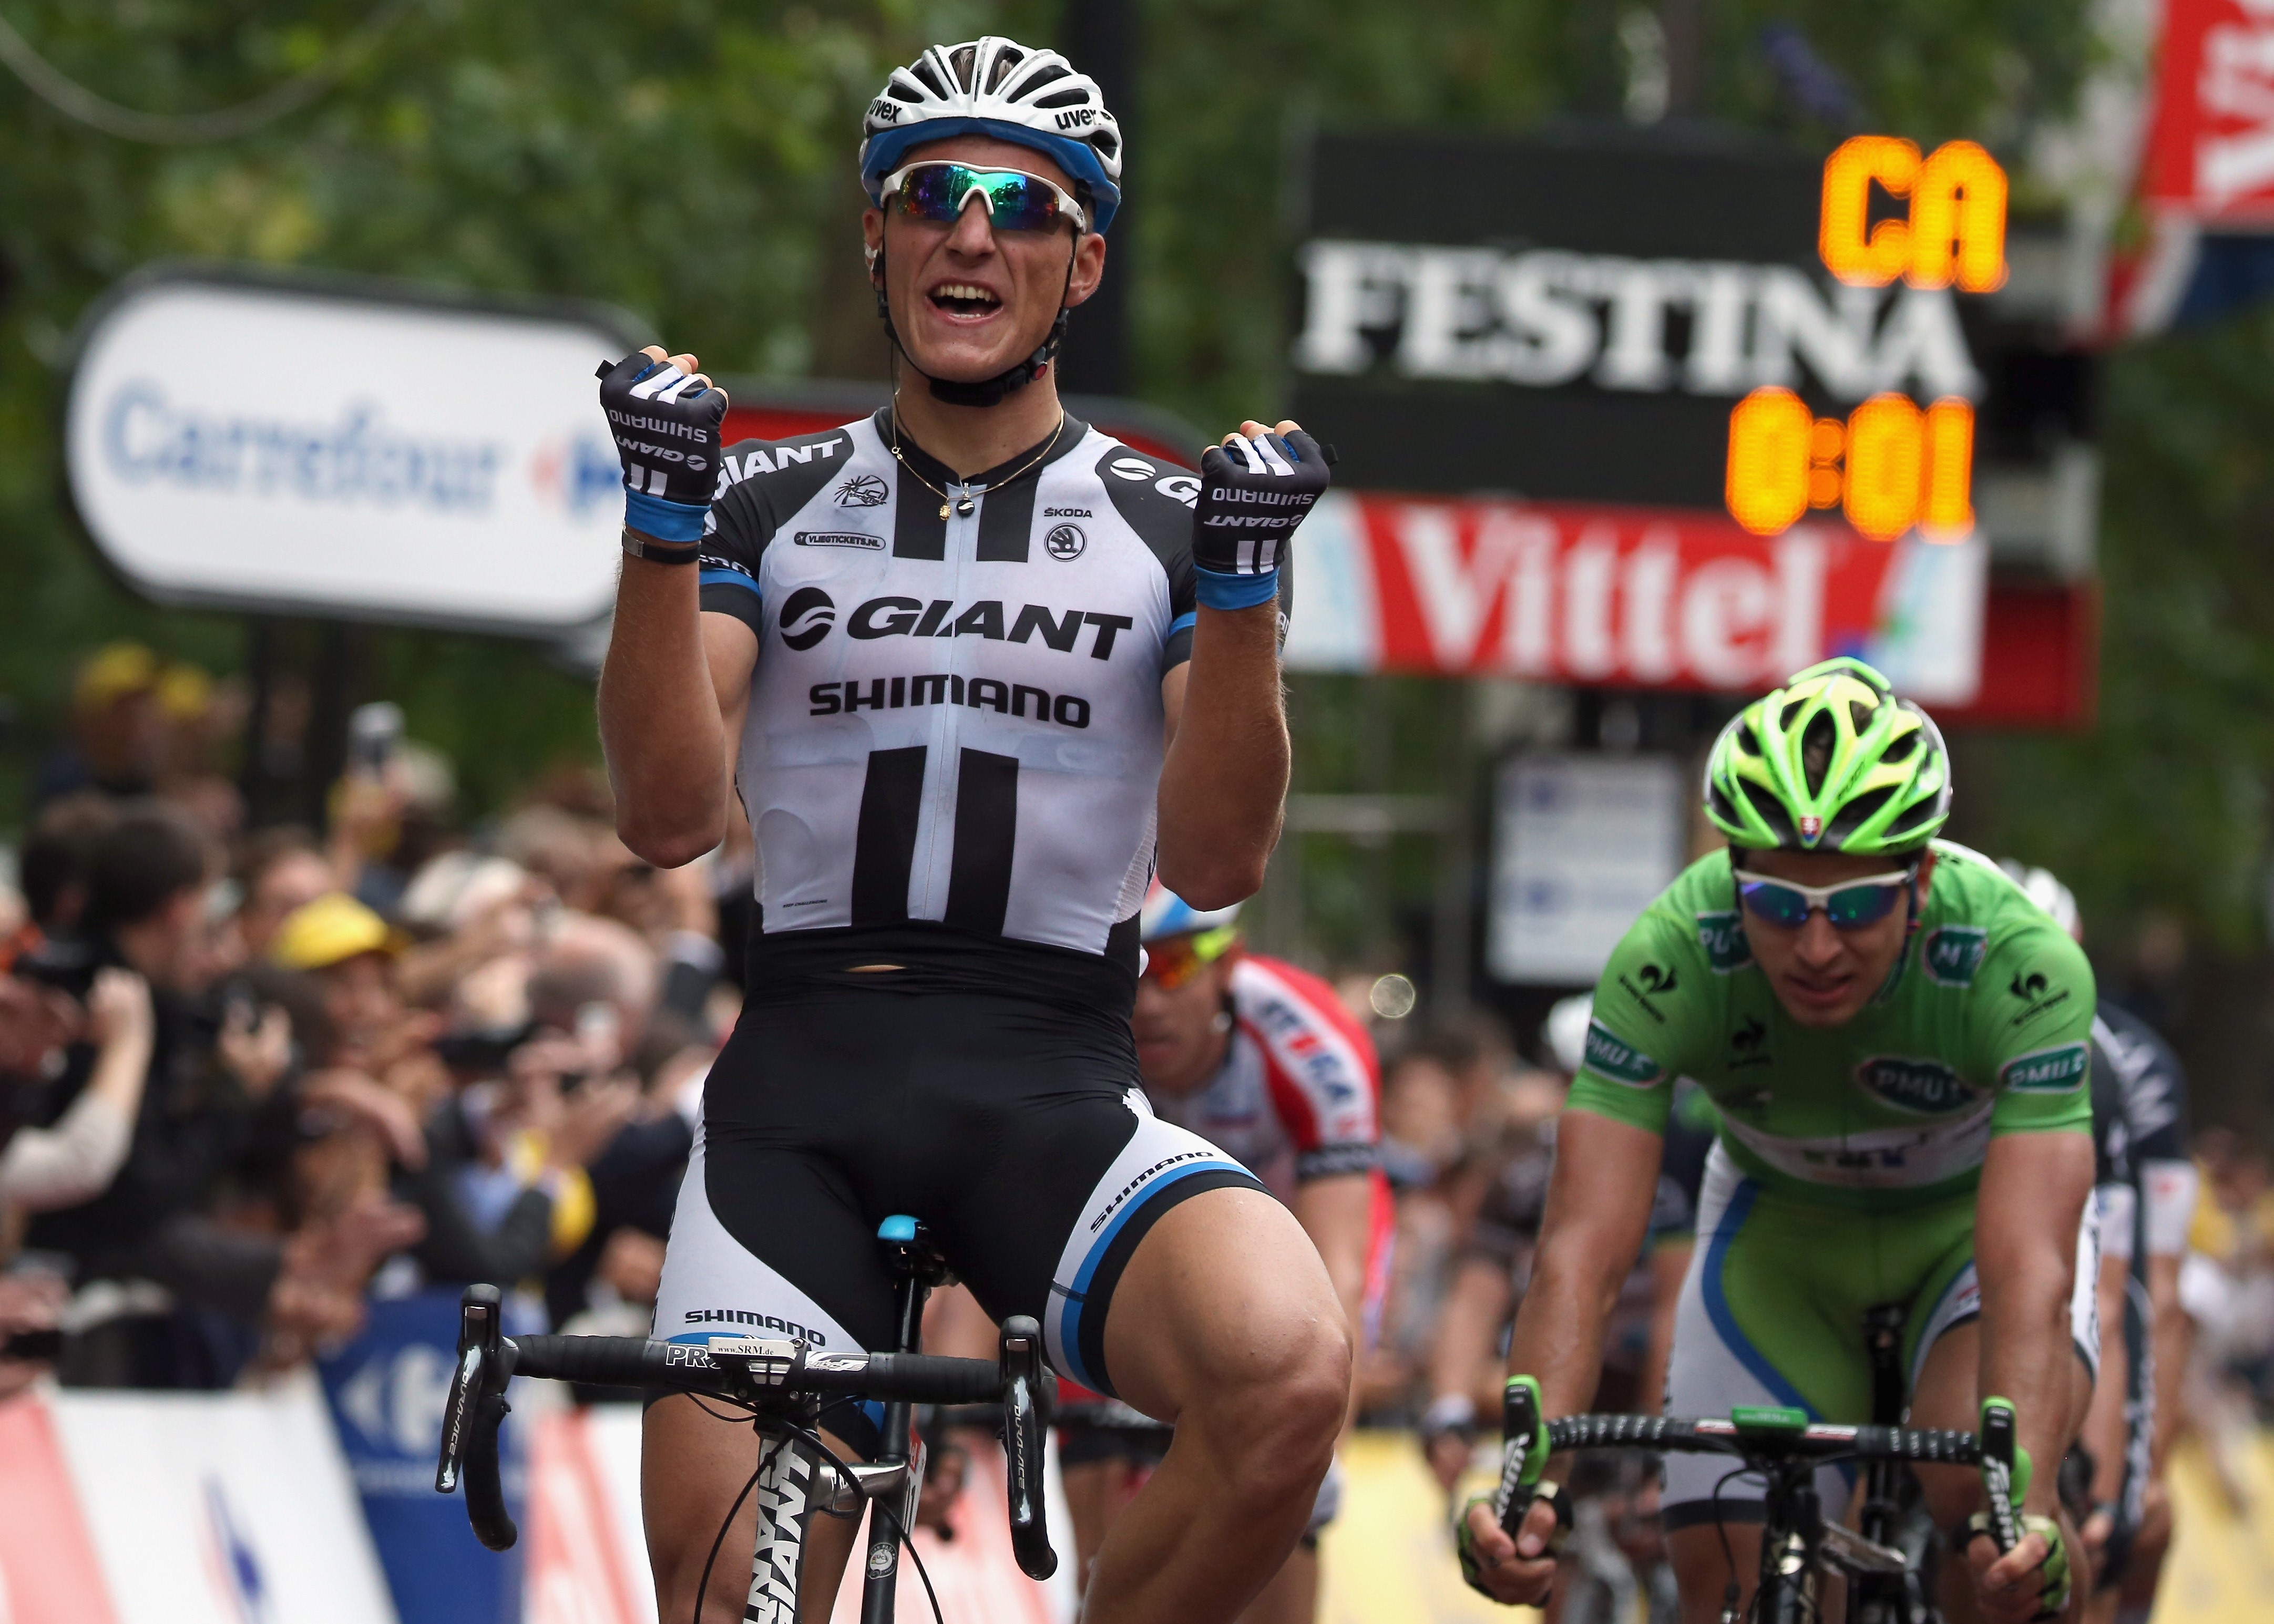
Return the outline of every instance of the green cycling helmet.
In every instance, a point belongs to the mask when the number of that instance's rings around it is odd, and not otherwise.
[[[1746,708],[1726,726],[1713,746],[1705,777],[1705,812],[1735,847],[1871,853],[1907,853],[1924,846],[1946,822],[1953,793],[1947,755],[1936,724],[1916,703],[1897,698],[1885,676],[1860,660],[1843,656],[1808,668]]]

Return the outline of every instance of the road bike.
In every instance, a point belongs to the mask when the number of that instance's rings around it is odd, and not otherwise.
[[[877,1231],[895,1277],[895,1349],[875,1353],[817,1351],[798,1340],[714,1335],[705,1343],[677,1343],[625,1337],[502,1335],[499,1288],[474,1284],[463,1292],[458,1351],[443,1423],[435,1488],[447,1495],[463,1486],[469,1519],[485,1546],[502,1553],[518,1538],[502,1493],[498,1437],[514,1375],[707,1397],[749,1415],[760,1440],[759,1462],[721,1525],[696,1591],[697,1620],[720,1545],[744,1499],[757,1494],[757,1530],[745,1619],[751,1624],[801,1624],[800,1587],[813,1515],[853,1517],[872,1508],[863,1566],[862,1624],[892,1624],[900,1552],[914,1520],[924,1475],[922,1444],[911,1444],[912,1406],[981,1406],[999,1426],[1007,1458],[1007,1505],[1013,1548],[1020,1570],[1039,1582],[1056,1572],[1044,1507],[1044,1446],[1056,1391],[1037,1322],[1026,1315],[1003,1321],[998,1361],[925,1355],[918,1351],[922,1304],[930,1289],[952,1279],[945,1261],[917,1220],[894,1215]],[[883,1402],[882,1443],[876,1462],[847,1462],[832,1449],[817,1428],[825,1399]]]

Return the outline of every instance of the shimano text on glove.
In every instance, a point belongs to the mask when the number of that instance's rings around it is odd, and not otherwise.
[[[601,402],[625,472],[627,530],[662,546],[641,546],[641,555],[666,561],[692,559],[718,480],[727,396],[698,375],[689,374],[642,351],[599,369]]]
[[[1199,603],[1214,609],[1242,609],[1269,601],[1277,595],[1276,575],[1291,537],[1331,479],[1326,453],[1314,439],[1299,431],[1284,438],[1273,433],[1231,440],[1226,445],[1209,447],[1201,462],[1201,489],[1195,504],[1193,552]]]

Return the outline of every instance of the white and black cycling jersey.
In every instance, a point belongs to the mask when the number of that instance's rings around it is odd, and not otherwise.
[[[2149,1256],[2176,1256],[2183,1252],[2195,1200],[2197,1176],[2191,1158],[2188,1090],[2185,1070],[2169,1043],[2147,1023],[2118,1004],[2103,1001],[2092,1024],[2090,1089],[2104,1252],[2116,1257]]]
[[[1137,966],[1136,918],[1153,867],[1156,786],[1163,754],[1163,675],[1189,655],[1194,605],[1190,539],[1195,477],[1068,417],[1056,444],[1023,477],[1038,447],[966,482],[903,440],[909,474],[892,455],[889,410],[824,433],[728,449],[701,549],[701,608],[742,620],[760,640],[736,777],[758,856],[751,975],[795,974],[849,947],[959,986],[1020,984],[1126,1003]],[[1111,980],[1088,981],[1068,952]]]

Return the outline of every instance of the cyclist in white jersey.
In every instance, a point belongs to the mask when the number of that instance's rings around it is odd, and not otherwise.
[[[686,1342],[759,1330],[832,1349],[886,1343],[892,1287],[875,1230],[892,1214],[917,1215],[991,1316],[1035,1315],[1061,1372],[1177,1425],[1176,1445],[1097,1558],[1084,1616],[1095,1621],[1230,1620],[1266,1582],[1302,1532],[1347,1402],[1353,1341],[1327,1274],[1297,1221],[1236,1162],[1147,1109],[1129,1035],[1140,904],[1154,873],[1213,906],[1252,893],[1277,832],[1289,763],[1277,665],[1285,539],[1327,483],[1326,453],[1294,425],[1246,424],[1191,472],[1138,454],[1063,413],[1050,366],[1066,314],[1099,286],[1122,167],[1119,132],[1092,83],[1056,54],[993,37],[932,49],[892,77],[866,113],[862,165],[870,273],[900,372],[892,405],[872,418],[774,445],[719,445],[725,400],[689,356],[651,348],[604,371],[601,394],[628,476],[626,553],[599,710],[622,838],[659,866],[686,862],[718,844],[736,795],[752,826],[759,864],[745,1010],[706,1084],[704,1123],[673,1225],[656,1334]],[[651,1408],[644,1443],[644,1509],[664,1618],[738,1619],[756,1510],[748,1507],[698,1599],[710,1541],[754,1463],[750,1432],[675,1397]],[[804,1608],[826,1616],[854,1530],[823,1518],[809,1531]],[[839,1449],[874,1450],[875,1416],[841,1406],[823,1417]]]

